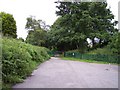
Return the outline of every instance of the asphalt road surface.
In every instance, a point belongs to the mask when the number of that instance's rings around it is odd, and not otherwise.
[[[33,71],[32,75],[26,79],[25,79],[23,83],[20,83],[13,86],[13,90],[16,88],[118,88],[118,67],[117,65],[101,64],[90,63],[75,61],[62,60],[58,58],[52,57],[50,60],[43,63],[39,65],[37,69]]]

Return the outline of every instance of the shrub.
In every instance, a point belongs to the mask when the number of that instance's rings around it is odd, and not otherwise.
[[[14,39],[10,39],[4,38],[2,40],[2,75],[3,83],[8,84],[10,83],[11,84],[18,82],[21,82],[22,80],[23,79],[32,72],[34,68],[35,68],[37,64],[39,64],[44,61],[50,58],[47,52],[47,49],[43,47],[39,47],[24,43],[25,42],[18,41]]]
[[[112,55],[113,54],[109,48],[107,47],[103,47],[105,48],[98,48],[89,52],[86,53],[88,54],[103,54]]]

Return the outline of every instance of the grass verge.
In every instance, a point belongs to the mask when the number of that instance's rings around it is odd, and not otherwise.
[[[104,64],[109,64],[109,62],[100,61],[90,60],[82,59],[70,57],[59,57],[63,60],[70,60],[75,61],[86,62],[91,63]],[[119,64],[113,63],[110,64],[118,65]]]

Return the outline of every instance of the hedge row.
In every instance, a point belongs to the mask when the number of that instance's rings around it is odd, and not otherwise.
[[[6,38],[2,39],[2,80],[4,84],[9,84],[9,83],[13,84],[17,82],[20,82],[22,80],[31,73],[36,66],[46,60],[50,58],[50,57],[47,52],[47,49],[43,47],[39,47],[24,43],[25,42],[18,41],[14,39],[9,39]]]

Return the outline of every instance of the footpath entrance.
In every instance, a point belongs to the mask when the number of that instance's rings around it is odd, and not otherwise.
[[[50,56],[54,57],[58,57],[63,54],[65,53],[61,51],[51,51],[49,52],[48,52]]]

